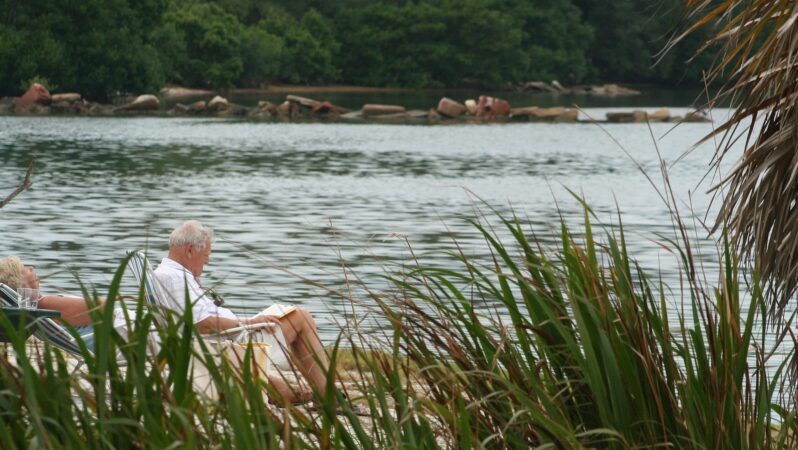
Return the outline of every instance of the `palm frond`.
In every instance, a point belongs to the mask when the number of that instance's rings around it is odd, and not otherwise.
[[[704,140],[720,137],[713,163],[715,168],[727,158],[732,147],[742,140],[745,147],[740,159],[727,177],[714,188],[725,192],[715,229],[726,226],[736,248],[744,259],[756,267],[768,292],[771,313],[781,316],[787,301],[798,287],[798,131],[795,125],[798,118],[798,2],[790,0],[757,0],[749,1],[685,0],[684,18],[689,24],[686,31],[673,37],[666,48],[671,48],[689,34],[701,28],[712,27],[713,36],[706,45],[722,45],[721,55],[707,73],[707,81],[721,87],[708,106],[729,103],[734,108],[729,118]]]

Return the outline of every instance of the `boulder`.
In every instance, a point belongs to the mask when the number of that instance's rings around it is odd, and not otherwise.
[[[59,94],[54,94],[51,96],[53,104],[54,103],[66,102],[70,103],[81,100],[82,96],[78,93],[61,93]]]
[[[44,115],[48,115],[52,112],[50,106],[37,103],[31,103],[24,107],[15,107],[15,113],[19,115],[33,115],[37,116]]]
[[[372,116],[405,112],[405,108],[403,106],[393,105],[371,104],[365,104],[362,108],[362,114],[365,116]]]
[[[631,112],[610,112],[606,113],[607,121],[613,123],[626,123],[641,122],[645,122],[647,115],[645,111],[636,110]]]
[[[428,120],[433,123],[437,122],[441,120],[441,116],[435,108],[431,108],[428,113]]]
[[[156,96],[148,94],[137,96],[132,102],[120,107],[116,110],[123,111],[149,111],[158,110],[160,105],[160,101]]]
[[[0,98],[0,115],[4,115],[11,114],[14,109],[15,99],[8,97]]]
[[[477,109],[477,105],[476,101],[472,99],[469,99],[465,101],[465,106],[469,115],[476,115]]]
[[[97,103],[90,103],[86,109],[86,114],[94,116],[108,116],[113,114],[114,106]]]
[[[556,91],[558,92],[562,92],[566,90],[565,89],[557,80],[553,80],[551,83],[551,87]]]
[[[604,84],[606,85],[594,86],[590,86],[589,93],[596,95],[616,96],[621,95],[639,95],[640,91],[620,86],[616,84]]]
[[[271,112],[275,111],[276,106],[271,102],[269,101],[259,101],[257,105],[257,110],[261,112]]]
[[[227,99],[217,95],[208,102],[206,107],[208,111],[218,112],[227,110],[231,106]]]
[[[36,104],[47,105],[51,103],[52,99],[51,95],[47,89],[42,85],[38,83],[34,83],[23,96],[16,100],[16,108],[20,109],[28,107],[31,105]]]
[[[347,113],[343,114],[339,117],[342,119],[351,120],[361,120],[363,119],[363,115],[362,110],[357,110]]]
[[[371,120],[388,121],[403,121],[411,118],[408,113],[403,111],[404,112],[399,112],[388,114],[373,115],[369,117]]]
[[[249,109],[241,105],[231,103],[227,103],[227,106],[222,109],[215,110],[217,116],[222,117],[228,117],[245,116],[249,114]]]
[[[511,118],[518,120],[529,120],[530,117],[534,117],[536,112],[541,108],[534,106],[529,106],[531,107],[512,108],[510,112]]]
[[[410,110],[405,113],[411,118],[416,119],[424,119],[428,118],[428,112],[423,110]]]
[[[291,104],[289,101],[285,101],[279,105],[275,108],[278,115],[285,116],[289,115],[291,111]]]
[[[569,109],[554,118],[554,122],[565,123],[572,123],[577,121],[578,117],[578,109]]]
[[[477,109],[476,116],[484,118],[495,118],[508,116],[511,108],[509,103],[505,100],[487,96],[480,96],[477,105]]]
[[[549,122],[570,122],[575,121],[578,115],[578,110],[570,110],[563,107],[539,108],[541,107],[532,106],[531,107],[515,108],[511,110],[511,116],[513,120],[521,120]]]
[[[294,102],[307,107],[312,107],[317,105],[321,102],[315,100],[303,97],[291,95],[286,96],[286,101],[290,102]]]
[[[169,115],[176,116],[183,115],[189,112],[190,106],[181,103],[177,103],[168,113]]]
[[[522,90],[526,91],[541,92],[556,92],[556,89],[544,82],[540,81],[529,81],[523,85]]]
[[[336,116],[348,112],[348,110],[342,107],[333,104],[327,101],[321,101],[310,107],[310,115],[319,115]]]
[[[442,115],[447,117],[454,118],[458,117],[462,115],[467,111],[466,107],[462,104],[456,101],[446,97],[442,97],[437,106],[437,111]]]
[[[207,103],[203,100],[199,100],[187,105],[187,112],[190,113],[200,113],[205,111],[207,107]]]
[[[711,122],[711,121],[704,111],[694,111],[686,113],[682,121],[685,122]]]
[[[660,109],[652,113],[647,113],[647,117],[650,122],[664,122],[669,120],[671,115],[669,109]]]

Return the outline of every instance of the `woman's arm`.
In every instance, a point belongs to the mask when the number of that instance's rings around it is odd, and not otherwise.
[[[89,313],[88,305],[85,299],[77,297],[49,296],[45,296],[40,299],[39,304],[39,309],[50,309],[60,311],[62,320],[74,326],[83,326],[91,324],[91,317]],[[100,300],[99,304],[95,306],[100,310],[104,307],[104,301]]]

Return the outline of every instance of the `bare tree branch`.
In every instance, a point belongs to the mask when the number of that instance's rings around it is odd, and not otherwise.
[[[36,161],[35,156],[28,167],[24,178],[22,182],[13,192],[0,202],[0,208],[2,208],[12,201],[14,198],[26,189],[31,185],[31,177]]]

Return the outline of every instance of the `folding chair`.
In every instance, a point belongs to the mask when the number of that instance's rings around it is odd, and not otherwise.
[[[70,354],[83,358],[83,353],[79,345],[74,337],[65,326],[53,319],[49,318],[39,318],[27,325],[35,328],[33,334],[39,339],[49,343],[55,347],[65,351]],[[4,284],[0,283],[0,301],[2,305],[8,307],[19,308],[18,297],[15,290]],[[89,349],[90,353],[93,350]]]

